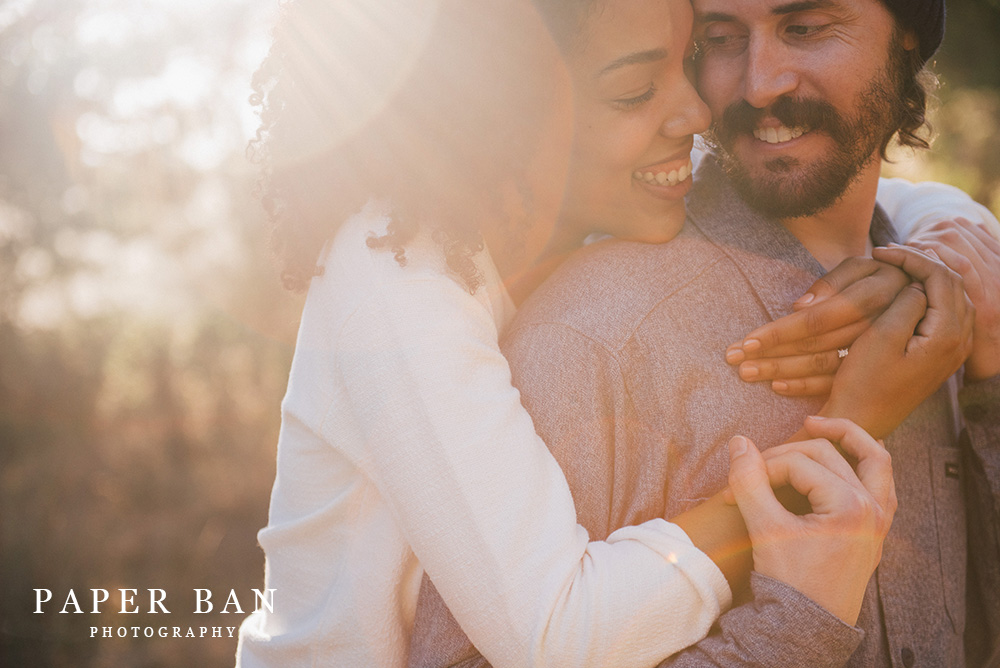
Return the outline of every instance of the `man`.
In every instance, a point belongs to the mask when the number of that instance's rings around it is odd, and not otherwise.
[[[656,516],[673,516],[725,484],[729,461],[726,438],[742,432],[761,445],[774,445],[797,430],[806,416],[823,410],[822,400],[780,397],[761,384],[743,384],[722,357],[728,343],[789,312],[792,302],[831,267],[896,239],[888,220],[875,204],[880,155],[897,131],[903,143],[918,145],[924,102],[916,74],[942,40],[944,2],[880,0],[695,0],[699,49],[699,86],[715,117],[716,153],[701,166],[685,229],[674,242],[660,246],[615,242],[597,244],[573,259],[531,298],[508,334],[506,350],[526,407],[567,473],[582,522],[596,534]],[[993,544],[978,547],[975,577],[986,577],[997,559],[995,503],[1000,477],[1000,347],[997,337],[999,247],[973,227],[955,223],[936,232],[923,243],[965,277],[978,314],[961,393],[958,381],[913,374],[913,390],[932,395],[884,441],[892,457],[900,505],[877,572],[870,582],[858,622],[865,636],[852,645],[832,641],[834,631],[804,638],[795,615],[760,597],[721,616],[718,633],[668,661],[668,665],[803,665],[804,660],[859,666],[965,665],[967,610],[967,544],[965,494],[979,481]],[[861,409],[855,417],[876,425],[882,416],[864,411],[866,400],[880,398],[879,372],[860,385],[867,366],[882,363],[871,351],[882,332],[877,327],[851,347],[837,376],[827,413]],[[922,328],[945,316],[948,288],[930,277],[929,259],[893,249],[878,254],[925,279],[931,305],[906,356],[883,366],[887,380],[916,367]],[[731,348],[731,360],[757,369],[764,340]]]

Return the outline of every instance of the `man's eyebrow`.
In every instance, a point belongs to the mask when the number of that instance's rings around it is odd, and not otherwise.
[[[666,49],[659,48],[635,52],[614,60],[598,72],[597,77],[603,76],[613,71],[629,65],[649,63],[661,60],[667,58],[668,54]]]
[[[695,20],[696,23],[725,22],[736,21],[735,15],[717,11],[701,13],[696,15]]]
[[[798,0],[774,7],[771,11],[772,15],[780,16],[801,11],[805,11],[817,9],[825,9],[834,7],[838,4],[833,0]],[[724,22],[737,21],[737,17],[730,13],[719,11],[700,13],[696,15],[696,22],[700,24],[712,22]]]
[[[802,11],[806,11],[816,9],[826,9],[836,6],[838,3],[833,0],[798,0],[796,1],[787,3],[774,8],[771,13],[774,15],[782,15]]]

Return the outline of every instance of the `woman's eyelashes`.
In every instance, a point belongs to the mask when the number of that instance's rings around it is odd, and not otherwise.
[[[646,90],[640,94],[632,97],[622,98],[618,98],[612,101],[612,104],[618,108],[625,110],[633,109],[647,102],[653,98],[656,92],[656,84],[651,82]]]

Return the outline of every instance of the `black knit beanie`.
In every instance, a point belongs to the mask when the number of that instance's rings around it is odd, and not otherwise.
[[[913,30],[919,39],[919,51],[924,63],[928,60],[940,46],[944,35],[945,23],[945,0],[882,0],[888,9],[893,13],[903,27]]]

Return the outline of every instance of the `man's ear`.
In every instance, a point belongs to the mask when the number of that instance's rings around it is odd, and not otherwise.
[[[919,45],[919,39],[913,30],[905,30],[903,36],[902,42],[903,48],[907,51],[911,51],[917,49]]]

